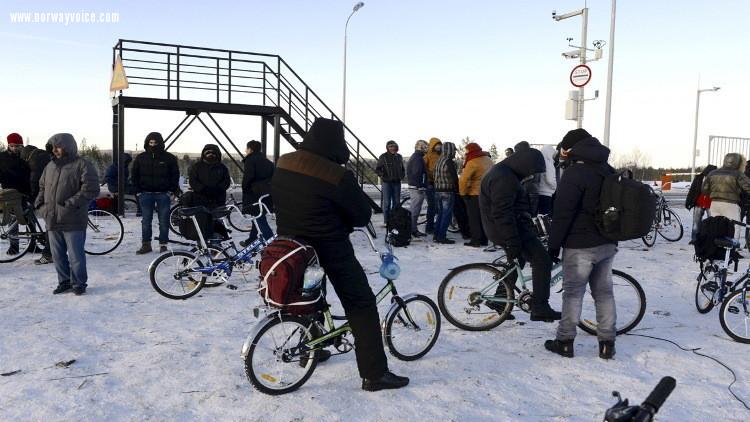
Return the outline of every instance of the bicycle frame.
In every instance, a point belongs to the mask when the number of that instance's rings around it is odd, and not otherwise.
[[[524,275],[521,267],[517,260],[513,269],[500,278],[495,280],[480,291],[480,298],[485,301],[500,303],[518,303],[518,298],[512,300],[505,298],[500,298],[495,295],[495,287],[503,280],[515,273],[518,275],[514,287],[515,291],[522,292],[528,291],[527,283],[532,282],[532,277]],[[562,263],[558,262],[553,264],[551,272],[550,287],[557,285],[563,279]],[[493,263],[488,265],[496,268],[498,266]]]

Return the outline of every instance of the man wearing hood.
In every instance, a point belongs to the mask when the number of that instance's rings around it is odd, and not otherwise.
[[[746,165],[745,157],[738,153],[728,153],[724,158],[722,167],[709,173],[703,183],[703,187],[702,192],[711,199],[710,212],[710,216],[723,216],[736,221],[740,221],[741,213],[741,208],[740,208],[742,193],[750,194],[750,180],[744,173]],[[735,234],[735,238],[738,238],[741,232],[740,227],[736,225]]]
[[[427,173],[427,184],[425,197],[427,202],[426,223],[425,234],[431,234],[434,232],[436,216],[436,198],[434,186],[435,167],[442,152],[442,143],[440,139],[434,137],[429,140],[427,152],[424,156],[424,160]]]
[[[271,193],[271,180],[274,170],[274,165],[266,156],[262,149],[262,144],[255,140],[251,140],[246,145],[246,156],[243,160],[244,170],[242,184],[242,199],[243,213],[254,215],[261,215],[255,220],[264,239],[269,240],[273,236],[273,232],[269,225],[264,211],[254,206],[261,196]],[[247,239],[239,244],[244,247],[257,239],[258,231],[254,223]],[[273,211],[273,207],[272,198],[269,196],[264,199],[263,203],[268,207],[269,211]]]
[[[415,145],[415,149],[408,161],[406,168],[407,178],[410,194],[410,209],[412,221],[412,237],[422,237],[426,234],[418,231],[418,220],[426,194],[428,182],[427,177],[427,172],[424,160],[425,154],[428,148],[427,142],[423,140],[418,140]]]
[[[541,151],[545,161],[545,172],[540,175],[540,179],[538,187],[538,214],[549,215],[552,213],[552,199],[557,187],[557,182],[556,169],[554,163],[554,157],[556,153],[555,147],[551,145],[545,145]]]
[[[517,259],[522,266],[526,260],[532,265],[533,292],[530,317],[532,321],[543,321],[550,322],[560,319],[560,313],[553,310],[549,305],[550,285],[552,260],[536,235],[533,227],[527,193],[520,182],[532,175],[543,172],[545,168],[544,158],[538,150],[529,148],[520,150],[492,167],[482,180],[479,199],[483,226],[490,241],[504,248],[509,263]],[[510,282],[515,283],[515,278]]]
[[[700,223],[706,210],[710,209],[711,199],[706,194],[702,192],[702,186],[705,179],[708,174],[717,169],[717,167],[713,165],[708,165],[702,170],[700,174],[696,175],[690,186],[689,191],[686,197],[685,205],[686,209],[693,210],[693,221],[691,233],[691,244],[696,241]]]
[[[550,230],[549,253],[553,259],[557,259],[563,247],[563,302],[562,317],[557,330],[556,339],[545,341],[545,349],[566,357],[574,357],[573,344],[581,314],[583,298],[588,284],[591,288],[591,293],[595,301],[600,359],[610,359],[615,355],[616,312],[612,281],[612,266],[618,244],[601,235],[595,223],[600,194],[604,178],[615,171],[607,163],[610,151],[584,129],[576,129],[567,133],[559,145],[561,164],[565,169],[559,183],[554,204],[554,213]]]
[[[35,207],[45,221],[48,232],[49,244],[58,278],[58,285],[52,294],[59,294],[72,290],[77,296],[85,293],[88,280],[84,247],[88,220],[88,204],[99,194],[99,175],[92,163],[78,156],[77,144],[73,136],[67,133],[53,135],[49,142],[53,145],[54,158],[52,163],[45,167],[39,182],[40,190],[35,202]]]
[[[434,232],[434,241],[443,244],[454,244],[455,241],[447,238],[447,230],[453,218],[453,211],[456,195],[458,192],[458,180],[457,169],[455,161],[456,148],[454,144],[450,142],[445,142],[442,147],[442,153],[435,166],[434,177],[435,198],[437,213],[437,220]]]
[[[189,184],[194,193],[194,205],[204,205],[210,209],[225,205],[226,201],[226,191],[231,186],[231,181],[228,168],[221,161],[221,153],[218,146],[214,144],[206,144],[203,149],[201,155],[201,159],[191,166],[188,172],[189,176]]]
[[[152,239],[152,224],[154,209],[157,213],[159,224],[159,243],[161,252],[166,251],[169,232],[169,210],[171,201],[169,196],[170,192],[178,194],[179,171],[177,159],[174,155],[165,151],[163,136],[156,131],[148,134],[144,141],[144,152],[138,155],[133,162],[131,173],[132,186],[137,193],[142,217],[142,246],[135,254],[145,254],[152,251],[151,243]]]
[[[381,207],[383,211],[384,219],[384,225],[388,224],[390,210],[399,206],[400,200],[401,182],[405,174],[403,158],[398,152],[399,148],[395,141],[391,140],[386,143],[386,152],[380,155],[377,162],[375,170],[382,181],[382,196]]]
[[[355,340],[355,355],[363,389],[370,391],[405,387],[408,383],[408,378],[397,376],[389,371],[383,345],[375,297],[368,283],[367,276],[356,258],[349,236],[354,227],[364,227],[370,220],[372,211],[365,195],[359,186],[353,173],[342,166],[348,161],[349,152],[344,139],[343,126],[341,122],[318,117],[310,128],[298,150],[280,157],[272,179],[272,194],[276,211],[277,231],[279,235],[299,237],[315,248],[319,261],[342,304]]]

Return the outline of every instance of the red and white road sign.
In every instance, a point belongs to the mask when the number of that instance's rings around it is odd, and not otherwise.
[[[581,64],[573,68],[570,75],[570,81],[572,85],[579,88],[583,87],[590,82],[592,75],[591,70],[586,64]]]

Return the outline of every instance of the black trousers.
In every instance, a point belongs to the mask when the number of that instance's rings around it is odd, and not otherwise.
[[[462,237],[467,238],[471,236],[469,224],[469,218],[467,212],[466,206],[460,195],[456,194],[456,199],[454,202],[454,206],[453,213],[459,227]]]
[[[531,263],[533,292],[532,299],[532,309],[543,310],[548,306],[550,294],[550,288],[552,261],[547,251],[539,239],[532,232],[522,229],[520,233],[522,246],[521,249],[522,258],[520,259],[521,267],[524,267],[526,262]],[[517,274],[515,273],[508,278],[513,285],[517,279]]]
[[[468,195],[463,197],[466,206],[471,237],[471,242],[475,244],[487,244],[488,240],[484,232],[481,219],[481,215],[479,205],[479,196],[470,196]]]
[[[342,240],[318,240],[306,239],[315,249],[318,255],[320,263],[342,304],[355,340],[355,353],[359,373],[362,378],[373,379],[379,378],[388,370],[387,361],[382,340],[380,321],[374,295],[369,285],[366,274],[357,260],[351,243],[348,239]]]

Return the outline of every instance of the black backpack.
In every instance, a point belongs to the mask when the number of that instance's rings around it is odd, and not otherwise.
[[[606,238],[615,241],[631,240],[643,237],[650,231],[655,218],[657,197],[649,186],[636,180],[632,179],[632,172],[627,171],[622,173],[616,173],[605,176],[601,188],[599,204],[595,218],[596,225],[601,235]]]
[[[389,219],[387,225],[387,230],[389,233],[393,230],[397,230],[398,234],[391,236],[391,245],[395,247],[404,247],[410,244],[412,230],[411,225],[411,212],[400,206],[390,210]]]
[[[731,220],[722,216],[714,216],[701,221],[694,246],[696,259],[699,261],[725,259],[726,248],[719,247],[714,243],[715,239],[724,238],[733,238],[735,233],[735,227]]]

